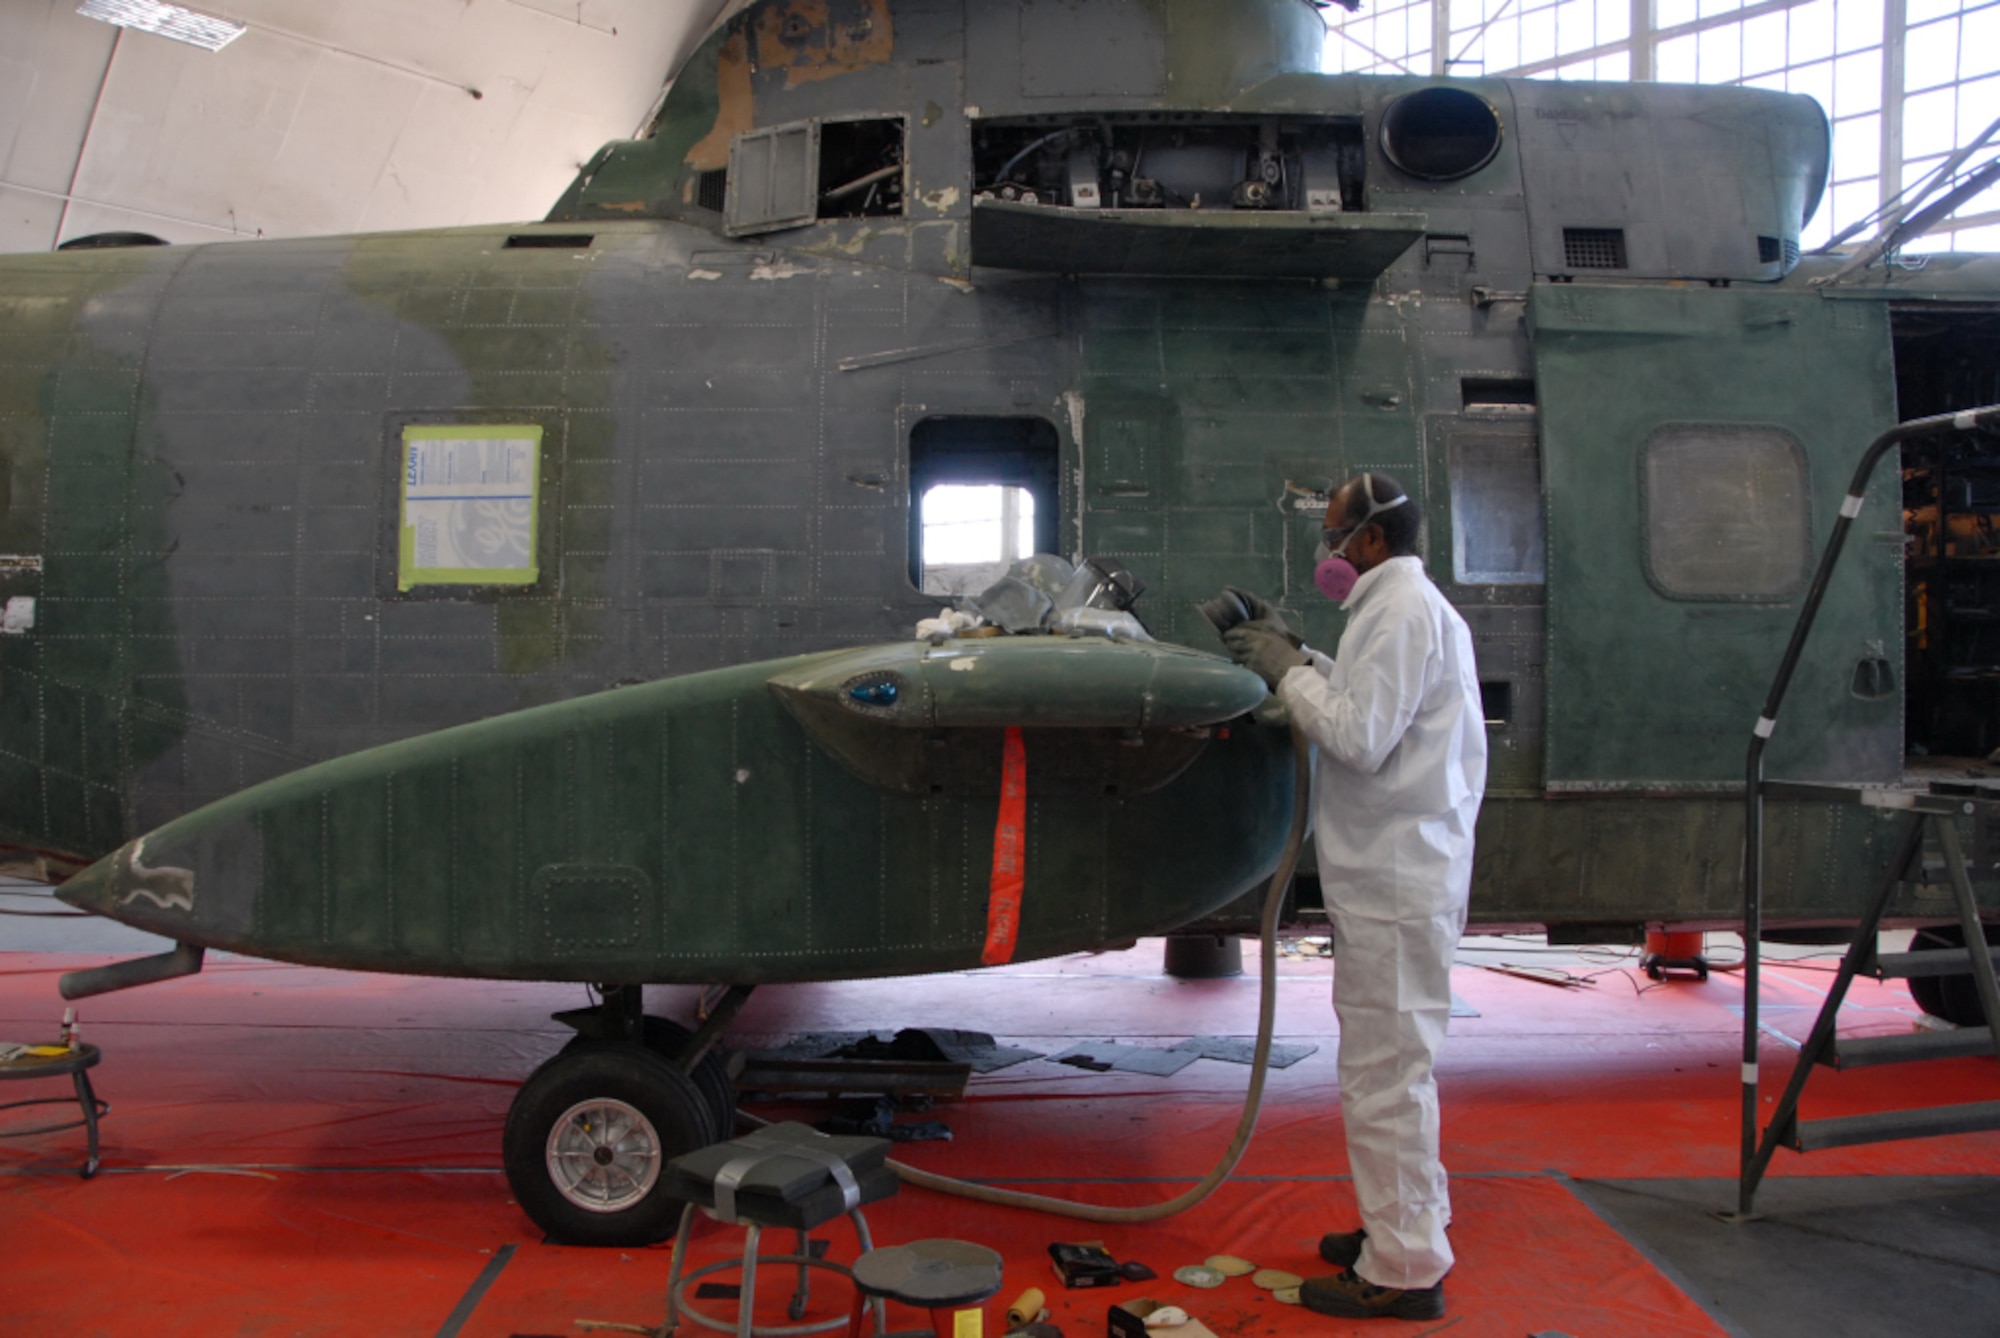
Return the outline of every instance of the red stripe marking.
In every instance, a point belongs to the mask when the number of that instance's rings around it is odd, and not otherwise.
[[[1001,793],[990,882],[987,934],[982,954],[982,964],[995,965],[1011,961],[1016,947],[1025,877],[1025,814],[1026,792],[1025,751],[1020,728],[1011,726],[1005,731]]]

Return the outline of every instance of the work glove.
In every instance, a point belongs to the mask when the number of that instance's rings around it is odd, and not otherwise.
[[[1303,646],[1303,640],[1290,629],[1274,605],[1260,596],[1239,587],[1225,586],[1221,595],[1199,606],[1200,610],[1219,631],[1239,626],[1263,626],[1282,635],[1295,647]]]
[[[1310,663],[1310,659],[1286,632],[1275,630],[1268,621],[1258,620],[1237,625],[1222,637],[1235,662],[1257,673],[1273,690],[1290,669]]]

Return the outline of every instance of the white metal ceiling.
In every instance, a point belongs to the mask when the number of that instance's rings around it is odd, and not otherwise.
[[[731,0],[189,0],[188,7],[248,25],[248,32],[218,53],[82,17],[74,0],[0,0],[0,252],[37,251],[91,232],[139,231],[182,242],[416,228],[540,217],[601,143],[633,134],[650,116],[668,77]]]

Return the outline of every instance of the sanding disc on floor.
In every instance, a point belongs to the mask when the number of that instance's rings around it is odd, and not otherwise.
[[[1214,1255],[1205,1260],[1205,1266],[1227,1277],[1238,1277],[1251,1274],[1257,1267],[1249,1261],[1232,1255]]]
[[[1218,1287],[1226,1280],[1225,1275],[1213,1268],[1203,1265],[1187,1265],[1176,1269],[1173,1275],[1176,1280],[1190,1286],[1206,1289]]]

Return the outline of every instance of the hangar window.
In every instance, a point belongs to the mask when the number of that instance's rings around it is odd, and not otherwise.
[[[1538,585],[1545,582],[1545,539],[1538,443],[1533,435],[1480,434],[1457,435],[1448,450],[1448,482],[1451,500],[1454,580],[1462,584]]]
[[[1804,582],[1811,562],[1808,472],[1804,451],[1790,435],[1772,428],[1705,426],[1672,427],[1657,434],[1645,448],[1642,472],[1647,573],[1654,585],[1670,597],[1700,599],[1777,599],[1791,596]]]
[[[1059,434],[1051,423],[1039,417],[942,416],[925,419],[912,428],[910,442],[910,578],[919,589],[932,594],[976,593],[1001,575],[1011,561],[1039,552],[1057,552]]]
[[[902,214],[905,129],[901,118],[866,118],[836,121],[810,120],[746,132],[735,139],[726,176],[725,233],[738,236],[800,226],[825,218],[893,216]]]

